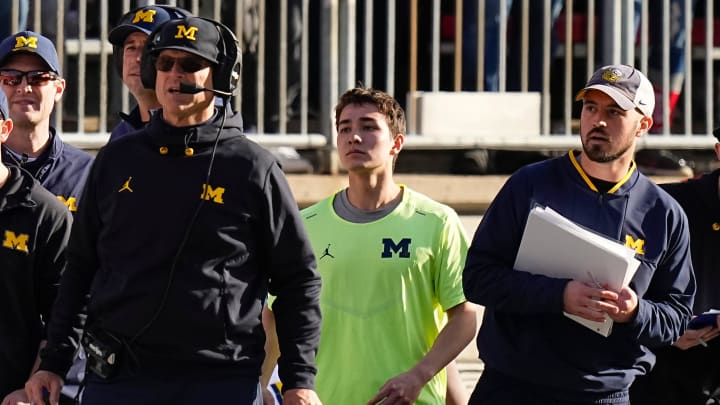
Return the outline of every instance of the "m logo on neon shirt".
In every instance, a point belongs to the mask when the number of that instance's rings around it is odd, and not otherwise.
[[[405,238],[401,239],[397,244],[390,238],[383,238],[382,241],[384,248],[380,258],[392,258],[393,254],[397,254],[400,258],[410,258],[409,246],[410,248],[411,238]]]

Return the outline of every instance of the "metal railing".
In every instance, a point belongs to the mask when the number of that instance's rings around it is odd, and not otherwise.
[[[256,133],[258,141],[327,151],[327,170],[334,171],[334,146],[333,107],[340,92],[359,83],[384,89],[397,97],[411,116],[415,111],[413,94],[423,91],[480,92],[539,91],[541,98],[540,133],[513,144],[513,148],[550,149],[576,143],[578,107],[573,95],[597,67],[611,63],[633,63],[654,80],[660,94],[658,122],[665,123],[661,132],[643,137],[643,148],[705,148],[713,144],[711,133],[718,115],[715,61],[720,59],[720,39],[716,40],[714,0],[706,0],[626,0],[247,0],[227,1],[171,0],[166,3],[187,8],[192,13],[222,21],[236,33],[243,48],[242,96],[234,98],[234,107],[243,112],[248,133]],[[128,110],[132,101],[109,62],[113,52],[106,35],[125,10],[154,1],[62,0],[12,0],[11,30],[17,31],[20,2],[28,1],[31,9],[26,26],[54,39],[69,85],[64,100],[56,106],[56,126],[74,143],[103,143],[119,112]],[[678,27],[686,29],[680,102],[670,116],[675,72],[671,71],[671,42]],[[457,142],[456,148],[503,147],[506,138],[497,133]],[[660,66],[651,64],[651,52],[662,49]],[[432,141],[425,141],[422,148],[432,148]]]

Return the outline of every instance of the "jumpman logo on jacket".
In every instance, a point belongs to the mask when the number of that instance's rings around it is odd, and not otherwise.
[[[129,176],[127,180],[125,181],[123,185],[118,191],[119,192],[128,191],[132,193],[133,191],[131,187],[130,186],[130,181],[132,180],[132,176]]]
[[[319,259],[319,260],[324,258],[325,257],[335,258],[329,251],[331,244],[328,244],[328,245],[325,249],[323,253]]]

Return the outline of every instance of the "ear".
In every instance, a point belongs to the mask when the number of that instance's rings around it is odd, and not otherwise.
[[[403,134],[396,134],[394,138],[393,139],[393,146],[391,150],[391,155],[398,155],[402,149],[403,145],[404,145],[405,135]]]
[[[0,126],[0,144],[6,142],[9,136],[9,135],[13,128],[13,122],[12,120],[8,118],[9,119],[2,120]]]
[[[715,152],[718,159],[719,161],[720,159],[720,143],[716,143],[714,146]]]
[[[640,119],[638,131],[635,137],[639,137],[648,132],[650,128],[651,128],[653,124],[653,120],[652,117],[644,116]]]
[[[60,101],[64,92],[66,85],[65,79],[58,79],[55,83],[55,91],[54,99],[56,103]]]

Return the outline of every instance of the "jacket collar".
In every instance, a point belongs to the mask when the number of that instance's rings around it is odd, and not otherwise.
[[[612,187],[608,192],[608,194],[620,194],[632,184],[639,175],[635,161],[633,160],[629,169],[625,176]],[[600,192],[584,170],[576,158],[580,153],[579,151],[572,149],[568,153],[568,157],[571,163],[576,170],[580,177],[591,191]]]
[[[9,176],[6,182],[0,190],[0,212],[6,211],[18,207],[33,207],[38,204],[31,198],[31,191],[34,181],[31,175],[18,167],[10,165],[8,167],[10,171]]]

